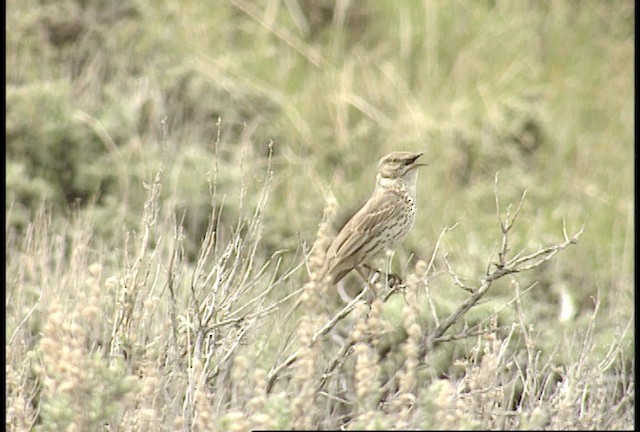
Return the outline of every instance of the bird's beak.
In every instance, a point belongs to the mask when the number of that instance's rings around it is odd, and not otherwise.
[[[411,169],[424,166],[426,166],[429,164],[423,163],[416,163],[417,159],[421,157],[424,154],[421,152],[419,153],[417,153],[410,165],[411,167]]]

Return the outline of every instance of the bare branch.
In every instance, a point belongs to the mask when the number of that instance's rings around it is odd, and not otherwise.
[[[429,262],[427,266],[427,271],[426,269],[425,275],[429,273],[429,272],[433,267],[433,266],[437,252],[438,251],[442,240],[445,234],[446,233],[456,228],[458,224],[458,222],[455,223],[455,224],[449,227],[445,226],[440,233],[435,245]]]
[[[547,261],[556,254],[571,244],[575,244],[584,230],[584,226],[570,238],[565,233],[565,240],[561,243],[552,245],[537,252],[517,258],[506,260],[506,255],[501,255],[497,264],[496,262],[496,269],[492,271],[489,270],[477,288],[472,288],[463,284],[460,279],[451,268],[445,256],[445,262],[454,283],[473,294],[468,298],[427,337],[427,343],[421,348],[421,357],[427,354],[426,353],[444,333],[484,296],[494,281],[507,275],[526,271],[536,267]],[[507,234],[508,230],[513,226],[507,222],[507,231],[503,233],[503,245],[502,252],[507,251]],[[515,218],[521,207],[520,203],[513,218]],[[523,255],[521,251],[517,256]],[[497,196],[495,201],[498,202]],[[523,199],[525,195],[523,192]]]
[[[527,193],[527,190],[525,189],[521,197],[513,217],[510,216],[510,205],[507,211],[507,218],[506,222],[507,224],[506,229],[509,230],[513,225],[522,208],[523,203]]]
[[[367,284],[361,292],[349,303],[322,327],[314,333],[308,345],[300,348],[293,353],[279,365],[271,369],[267,375],[267,393],[269,393],[279,374],[286,368],[295,362],[299,357],[303,349],[307,349],[315,344],[318,340],[329,332],[339,321],[343,319],[352,311],[355,306],[365,295],[369,290],[369,284]]]
[[[485,329],[471,330],[465,330],[464,332],[452,335],[446,336],[442,336],[434,339],[434,342],[440,343],[441,342],[448,342],[458,340],[467,339],[471,337],[475,337],[492,333],[507,328],[507,326],[503,326],[501,327],[490,327]]]
[[[460,279],[458,275],[454,273],[452,269],[448,260],[448,255],[444,255],[444,261],[448,272],[452,278],[454,282],[454,284],[466,291],[473,293],[474,289],[464,284]]]

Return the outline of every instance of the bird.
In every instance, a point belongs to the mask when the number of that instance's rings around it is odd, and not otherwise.
[[[362,267],[374,270],[366,262],[386,248],[391,248],[405,237],[414,226],[416,211],[417,168],[428,165],[416,162],[424,153],[400,151],[387,154],[379,160],[374,191],[361,209],[352,216],[331,242],[326,252],[322,266],[311,278],[320,281],[330,278],[330,284],[335,285],[354,269],[364,278]],[[303,301],[304,297],[299,297],[283,319],[285,323]],[[375,295],[375,287],[371,287]]]
[[[378,161],[375,189],[363,207],[352,216],[332,241],[326,253],[324,263],[318,274],[318,281],[330,276],[332,284],[336,284],[354,269],[361,273],[361,267],[372,268],[367,265],[367,261],[386,249],[391,248],[406,237],[415,224],[416,212],[416,199],[418,168],[427,164],[417,162],[423,152],[395,151],[384,156]]]

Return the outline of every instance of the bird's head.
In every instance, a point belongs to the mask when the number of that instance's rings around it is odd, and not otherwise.
[[[426,164],[416,162],[423,153],[421,152],[392,152],[381,158],[378,164],[378,172],[379,176],[385,179],[396,179],[404,177],[408,173],[421,166],[426,166]]]

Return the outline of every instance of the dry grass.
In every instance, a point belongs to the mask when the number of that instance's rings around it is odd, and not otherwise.
[[[607,345],[604,357],[596,353],[595,331],[599,317],[599,300],[586,328],[568,341],[558,341],[557,350],[568,350],[571,362],[558,363],[554,353],[546,354],[536,348],[540,335],[523,310],[524,296],[516,279],[512,279],[514,321],[498,324],[495,312],[477,326],[463,325],[455,338],[438,338],[450,327],[444,319],[435,329],[421,317],[431,273],[428,264],[420,261],[400,293],[379,280],[377,290],[387,294],[366,303],[367,286],[350,305],[333,316],[315,306],[321,301],[323,281],[313,279],[327,240],[326,223],[321,224],[319,238],[308,262],[312,277],[304,288],[303,312],[287,316],[301,319],[295,327],[279,319],[278,309],[290,303],[290,296],[279,298],[272,289],[292,278],[292,271],[278,271],[277,259],[256,257],[262,223],[260,218],[269,192],[267,181],[262,192],[264,199],[242,219],[228,244],[216,242],[216,224],[210,225],[194,267],[182,259],[178,221],[163,214],[158,196],[163,180],[161,170],[150,185],[139,232],[133,237],[120,274],[106,275],[93,244],[90,222],[80,220],[59,234],[53,234],[44,213],[32,223],[22,241],[9,234],[7,272],[16,276],[8,281],[7,403],[6,426],[14,430],[86,430],[106,427],[125,430],[239,430],[285,428],[473,428],[510,429],[538,427],[623,429],[632,425],[634,406],[633,358],[628,358],[630,320]],[[444,376],[429,366],[441,346],[465,339],[466,352]],[[508,276],[510,266],[528,257],[521,253],[515,261],[498,261],[499,276],[490,272],[481,279],[486,285]],[[384,316],[386,303],[402,298],[402,321],[398,329]],[[572,241],[537,252],[526,272],[551,259]],[[463,323],[465,313],[476,305],[463,302],[451,316],[451,325]],[[510,254],[507,231],[516,221],[517,212],[504,222],[503,258]],[[397,329],[404,334],[391,350],[384,347],[383,340]],[[70,237],[70,251],[56,246],[61,234]],[[50,282],[47,290],[39,290],[35,276]],[[481,284],[468,299],[488,290]],[[298,349],[284,362],[291,343]],[[460,280],[452,273],[452,288]]]

